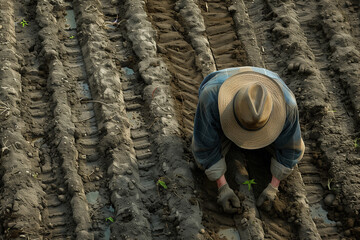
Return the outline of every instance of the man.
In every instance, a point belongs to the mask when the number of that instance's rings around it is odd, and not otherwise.
[[[225,156],[231,143],[235,143],[238,147],[246,149],[258,149],[268,146],[273,150],[270,169],[272,174],[272,180],[257,199],[257,206],[261,206],[266,199],[273,203],[277,193],[280,181],[286,178],[292,171],[294,166],[301,160],[305,148],[300,131],[298,110],[294,95],[277,74],[266,69],[254,67],[238,67],[221,70],[210,74],[202,82],[199,89],[199,100],[195,117],[192,144],[193,155],[198,166],[202,168],[210,181],[216,181],[218,188],[218,202],[227,213],[234,213],[240,205],[239,199],[228,185],[225,178],[226,167]]]

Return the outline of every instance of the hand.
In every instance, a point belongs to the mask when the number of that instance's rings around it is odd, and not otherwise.
[[[275,198],[278,192],[278,188],[273,186],[269,183],[268,185],[263,191],[260,195],[257,201],[256,205],[259,207],[263,205],[266,200],[270,201],[268,202],[270,203],[265,206],[265,210],[269,211],[271,208],[273,204]]]
[[[235,208],[240,208],[240,201],[228,184],[226,183],[218,189],[218,198],[217,203],[223,207],[224,212],[229,213],[233,213],[237,212],[237,209]]]

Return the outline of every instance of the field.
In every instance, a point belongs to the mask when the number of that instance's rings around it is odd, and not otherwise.
[[[164,240],[169,239],[279,239],[309,240],[318,239],[360,239],[360,2],[356,0],[148,0],[0,0],[0,239],[80,239]],[[242,207],[238,214],[224,214],[216,202],[216,184],[207,180],[203,172],[196,167],[189,148],[198,96],[198,87],[205,76],[214,71],[236,66],[254,66],[266,68],[279,74],[296,96],[300,114],[302,135],[306,146],[305,156],[289,177],[281,183],[273,208],[269,211],[255,206],[255,200],[271,179],[267,152],[263,149],[248,151],[233,147],[227,157],[229,183],[241,199]],[[250,191],[244,182],[250,179],[256,180]]]

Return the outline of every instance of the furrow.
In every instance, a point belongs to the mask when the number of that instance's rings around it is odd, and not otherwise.
[[[28,86],[28,65],[33,59],[29,50],[35,43],[36,39],[36,35],[30,36],[31,31],[36,31],[36,24],[28,28],[22,27],[21,21],[25,19],[30,22],[34,21],[34,14],[33,10],[24,12],[33,6],[29,4],[22,6],[18,3],[14,1],[0,1],[0,44],[0,77],[1,81],[0,96],[0,119],[1,123],[0,132],[1,145],[0,162],[0,204],[0,236],[5,239],[18,238],[29,238],[36,239],[40,237],[42,219],[40,210],[43,204],[42,200],[45,194],[37,177],[40,171],[39,166],[38,148],[34,148],[29,142],[29,136],[32,132],[30,122],[33,120],[41,125],[42,121],[34,117],[36,113],[32,112],[28,115],[24,114],[24,111],[32,111],[26,105],[26,101],[23,90],[29,90],[24,86]],[[43,134],[37,125],[37,134]]]
[[[285,70],[290,74],[294,71],[299,71],[298,75],[293,74],[291,81],[287,81],[287,78],[282,78],[287,82],[289,87],[298,97],[298,102],[301,116],[303,106],[307,106],[307,115],[312,109],[325,109],[325,106],[320,99],[326,99],[325,91],[323,85],[317,85],[321,73],[314,69],[313,54],[310,47],[307,45],[305,37],[300,35],[302,31],[296,20],[297,17],[295,11],[290,8],[291,4],[287,5],[270,1],[255,1],[254,3],[246,3],[250,19],[257,25],[263,26],[271,30],[266,32],[260,31],[255,34],[259,37],[257,42],[262,51],[265,67],[273,71],[280,73]],[[302,223],[299,229],[299,235],[300,239],[319,239],[320,237],[315,225],[315,216],[312,220],[309,215],[310,211],[307,201],[314,204],[322,200],[324,193],[315,191],[323,188],[323,175],[319,176],[316,171],[326,175],[326,173],[313,165],[313,159],[305,156],[299,165],[299,171],[304,166],[304,175],[300,176],[299,172],[296,172],[286,180],[285,194],[296,196],[295,205],[300,214],[294,218],[300,218]],[[310,205],[312,212],[314,212],[317,205]],[[277,41],[276,46],[272,43],[274,36]],[[300,36],[291,35],[293,32],[298,33]],[[293,222],[293,216],[286,221]],[[283,61],[279,61],[274,58],[287,60],[287,62]],[[310,101],[311,98],[318,99],[317,101]],[[306,83],[300,87],[299,82]],[[293,188],[298,190],[291,194]],[[261,12],[263,17],[259,17],[259,12]],[[302,80],[295,80],[301,76]],[[320,216],[327,219],[326,215]],[[301,130],[305,131],[303,125]],[[301,90],[301,94],[296,94]],[[309,142],[305,142],[308,147]],[[292,31],[288,31],[291,27]]]
[[[289,85],[298,97],[298,103],[300,110],[300,117],[303,113],[302,119],[307,119],[307,125],[302,120],[302,128],[305,138],[308,151],[315,153],[311,158],[305,158],[299,166],[300,171],[302,171],[305,187],[308,191],[308,199],[312,204],[310,205],[313,219],[316,223],[319,229],[319,233],[325,233],[321,229],[327,225],[335,224],[327,218],[324,203],[319,196],[327,196],[326,184],[326,180],[331,178],[326,169],[331,165],[331,161],[336,162],[335,156],[331,154],[327,141],[334,143],[339,137],[339,133],[336,133],[336,127],[332,128],[328,126],[339,125],[332,121],[337,111],[344,113],[348,110],[342,103],[340,97],[336,101],[336,97],[341,95],[341,87],[337,81],[330,82],[330,79],[335,79],[329,68],[328,56],[326,56],[326,44],[328,40],[322,38],[322,33],[320,28],[315,24],[316,14],[311,14],[310,9],[317,9],[316,3],[312,2],[296,2],[297,6],[289,4],[281,4],[270,1],[267,1],[267,7],[271,12],[276,22],[272,31],[281,47],[279,49],[285,53],[289,54],[290,63],[283,64],[289,73],[298,70],[299,74],[292,74]],[[326,148],[324,152],[327,160],[318,159],[322,152],[316,147],[323,146],[315,141],[325,142]],[[309,166],[316,167],[321,175],[320,177],[313,174],[308,174]],[[353,121],[351,120],[345,127],[351,132]],[[307,81],[301,80],[299,81],[295,80],[303,73]],[[311,114],[312,107],[323,109],[316,111],[316,114]],[[318,86],[315,91],[310,89],[318,81]],[[318,224],[320,219],[326,222],[325,226]],[[309,98],[304,95],[312,91],[312,96]],[[314,194],[314,187],[319,190],[324,189]],[[337,234],[341,234],[341,230],[337,229]],[[309,101],[311,97],[317,100]],[[336,105],[339,109],[333,110]],[[338,145],[333,147],[338,150]],[[301,110],[306,106],[307,110]],[[342,225],[338,221],[337,226]],[[287,59],[286,54],[283,59]],[[301,81],[302,85],[297,84]],[[302,166],[306,167],[302,170]]]
[[[54,126],[51,133],[53,140],[49,141],[50,149],[49,156],[44,154],[44,160],[42,168],[42,174],[47,185],[48,183],[46,200],[47,202],[47,208],[43,211],[47,221],[46,237],[53,238],[65,238],[88,239],[93,238],[93,233],[90,233],[91,227],[90,215],[84,189],[84,184],[78,172],[78,168],[77,163],[79,154],[76,148],[75,135],[75,128],[71,108],[71,93],[73,89],[71,76],[68,76],[66,72],[66,64],[62,62],[60,56],[66,56],[59,37],[63,23],[61,19],[57,22],[56,18],[66,9],[64,4],[52,5],[45,0],[38,2],[37,9],[37,22],[42,28],[39,33],[42,46],[42,52],[45,58],[44,60],[49,73],[48,82],[49,92],[51,92],[50,100],[54,103],[53,114],[53,122]]]
[[[185,38],[185,29],[181,25],[177,19],[177,14],[174,10],[175,2],[170,0],[165,2],[149,1],[147,5],[147,12],[150,17],[159,37],[158,47],[161,51],[161,55],[164,56],[164,60],[168,67],[169,71],[174,77],[173,81],[179,90],[174,94],[178,100],[178,104],[187,112],[191,114],[181,114],[182,117],[179,120],[183,125],[185,137],[191,136],[193,127],[194,116],[196,111],[198,88],[203,78],[196,65],[195,55],[195,51]],[[177,41],[161,41],[169,35],[177,35]],[[162,16],[167,16],[163,21],[151,16],[162,13]]]
[[[110,179],[109,186],[111,193],[111,201],[115,210],[115,220],[111,227],[110,238],[117,238],[126,239],[134,237],[141,239],[150,239],[152,235],[150,223],[152,223],[149,208],[153,213],[157,209],[151,205],[158,191],[154,191],[155,181],[144,181],[139,170],[139,160],[149,157],[149,152],[141,150],[136,154],[132,137],[137,135],[130,131],[134,121],[132,113],[137,113],[141,106],[138,101],[141,94],[131,95],[125,95],[125,90],[131,90],[134,79],[126,79],[135,72],[124,66],[128,64],[128,58],[135,58],[128,55],[130,51],[125,46],[124,21],[124,16],[117,11],[125,11],[126,6],[122,4],[116,5],[114,1],[104,1],[100,4],[96,1],[77,1],[76,5],[82,18],[88,20],[80,22],[80,29],[84,34],[81,39],[85,60],[87,72],[92,73],[89,82],[99,107],[94,109],[100,115],[100,125],[104,134],[100,146],[101,151],[106,154],[109,162],[107,173]],[[147,147],[150,142],[146,142],[142,145],[136,147]],[[113,53],[109,59],[105,51],[109,51]],[[150,198],[146,198],[148,189]],[[126,105],[126,100],[132,103]],[[145,187],[149,183],[150,189]],[[98,62],[92,61],[99,58]],[[106,46],[105,50],[100,46]],[[93,7],[89,9],[89,4]],[[163,229],[159,228],[159,233]]]
[[[77,22],[81,22],[82,18],[78,19],[78,12],[74,10],[74,4],[70,1],[65,1],[65,7],[66,15],[64,21],[60,22],[62,26],[64,39],[63,41],[65,54],[64,57],[64,70],[68,77],[69,84],[71,89],[68,94],[70,100],[72,120],[75,128],[75,145],[78,155],[78,172],[84,185],[84,189],[91,219],[91,233],[95,239],[106,238],[110,238],[110,225],[114,216],[114,209],[110,201],[110,196],[108,192],[106,176],[107,168],[107,160],[104,152],[101,152],[99,147],[102,135],[99,126],[99,118],[95,111],[95,104],[103,104],[102,102],[93,97],[93,89],[90,85],[85,63],[81,46],[79,40],[81,35],[77,27]]]
[[[341,194],[337,196],[345,207],[344,210],[345,219],[342,220],[346,235],[349,231],[358,236],[355,229],[360,223],[348,224],[354,219],[358,219],[360,209],[358,176],[359,168],[358,148],[357,143],[359,132],[357,131],[360,121],[360,110],[357,103],[359,98],[359,68],[360,56],[359,49],[355,44],[358,39],[356,35],[353,36],[349,31],[351,25],[346,19],[340,10],[336,7],[336,3],[321,0],[320,5],[322,20],[322,29],[329,43],[331,66],[334,70],[336,76],[331,76],[332,84],[337,84],[333,82],[338,82],[338,86],[342,88],[346,97],[342,99],[346,114],[342,115],[334,114],[337,127],[332,133],[342,135],[341,143],[337,150],[337,154],[331,156],[334,160],[332,161],[330,170],[334,177],[334,181],[342,186]],[[338,208],[338,212],[344,209]],[[344,174],[341,178],[339,174]],[[333,139],[339,138],[334,136]]]
[[[360,27],[359,29],[360,23],[360,6],[358,1],[354,0],[349,1],[341,0],[342,1],[338,1],[334,4],[338,7],[340,12],[343,16],[345,21],[349,24],[349,28],[347,29],[351,35],[354,39],[353,44],[355,44],[357,50],[360,51],[360,44],[358,40],[360,39]]]
[[[323,239],[328,236],[328,231],[322,229],[332,229],[332,227],[336,234],[336,238],[340,238],[339,231],[336,227],[336,221],[328,219],[326,207],[323,200],[328,193],[329,197],[334,195],[328,192],[327,186],[326,182],[330,179],[329,175],[319,168],[318,161],[313,158],[318,156],[315,153],[304,157],[299,167],[305,184],[305,188],[307,191],[307,196],[311,209],[311,213],[320,235]],[[329,75],[330,70],[327,58],[326,51],[323,47],[326,46],[326,40],[321,41],[320,38],[321,34],[310,14],[306,14],[308,10],[304,5],[306,5],[311,8],[316,8],[317,6],[302,2],[298,2],[297,5],[299,20],[302,29],[307,40],[307,44],[314,55],[314,64],[319,71],[322,80],[326,89],[328,89],[332,97],[342,95],[341,88],[338,84],[339,83],[328,81],[334,77]],[[345,113],[347,109],[341,104],[341,100],[336,100],[332,99],[330,103],[334,110],[328,110],[331,111],[337,112],[341,115]],[[311,135],[311,139],[307,139],[307,150],[310,152],[316,152],[316,143],[311,140],[315,140],[316,136]],[[318,169],[318,173],[313,173],[309,172],[309,168]],[[302,125],[307,128],[306,124]]]
[[[300,17],[300,22],[308,39],[309,45],[315,51],[324,53],[320,55],[315,54],[315,60],[318,65],[325,86],[331,94],[328,98],[332,109],[327,109],[331,114],[330,119],[324,119],[321,125],[325,130],[330,131],[322,141],[320,147],[329,160],[327,162],[331,176],[328,181],[333,180],[336,187],[340,183],[351,182],[354,177],[354,173],[359,171],[357,164],[357,158],[353,151],[353,138],[356,137],[356,128],[359,119],[356,113],[359,110],[354,105],[356,99],[358,88],[353,84],[359,79],[352,74],[358,72],[358,60],[352,62],[352,58],[345,57],[346,52],[343,45],[338,43],[339,41],[353,47],[350,35],[347,31],[346,24],[338,9],[329,1],[324,1],[316,5],[305,3],[310,8],[318,7],[320,15],[323,19],[321,23],[322,28],[316,28],[312,23],[312,19],[306,14]],[[356,217],[356,213],[359,209],[359,205],[351,200],[358,197],[350,193],[356,191],[357,187],[355,186],[343,188],[341,194],[338,190],[329,193],[328,197],[337,195],[336,198],[341,198],[343,203],[350,206],[346,210],[349,218]],[[334,221],[338,221],[340,226],[339,218],[334,216],[333,200],[327,204],[330,210],[329,214]],[[354,169],[353,173],[346,174],[340,179],[337,178],[339,172],[343,172],[346,169]],[[330,224],[328,220],[322,227],[326,227]],[[332,55],[328,54],[328,49],[332,49]],[[360,55],[358,53],[353,56],[358,59]],[[303,6],[300,7],[306,12],[307,8]],[[339,60],[345,64],[346,65],[339,64]],[[339,144],[333,143],[339,139]],[[336,232],[341,233],[340,227]],[[350,96],[350,100],[343,96]],[[341,211],[341,207],[335,210]],[[345,228],[348,227],[343,221]],[[328,189],[333,185],[329,184]],[[338,21],[333,21],[335,17]]]
[[[168,51],[182,52],[182,54],[174,54],[176,62],[189,55],[192,50],[181,34],[181,26],[174,19],[174,14],[171,9],[175,2],[167,1],[160,4],[153,2],[146,5],[143,1],[125,1],[126,11],[126,33],[132,43],[132,49],[140,61],[132,68],[137,69],[145,84],[140,92],[131,93],[135,89],[127,88],[129,95],[142,95],[145,107],[142,113],[145,124],[139,133],[143,137],[137,139],[140,143],[136,142],[134,134],[139,132],[132,130],[132,138],[135,146],[146,146],[150,140],[151,145],[150,149],[151,157],[147,148],[136,150],[138,162],[143,161],[145,166],[152,166],[151,161],[156,162],[155,167],[149,167],[149,173],[139,164],[140,179],[149,190],[154,188],[154,179],[158,186],[160,196],[162,204],[163,217],[159,218],[161,211],[155,210],[156,214],[150,218],[153,238],[168,239],[178,238],[185,239],[198,239],[201,227],[201,217],[199,207],[192,199],[193,197],[194,181],[188,164],[183,154],[183,148],[180,136],[180,129],[175,112],[175,106],[170,86],[173,77],[170,68],[160,56]],[[155,42],[156,29],[159,29],[159,39],[175,38],[174,43]],[[154,212],[153,206],[145,197],[144,202],[149,212]],[[152,182],[148,180],[153,171],[157,174],[151,178]],[[155,12],[168,13],[161,15],[161,19]],[[163,234],[172,229],[174,230],[167,236]],[[189,66],[187,62],[182,66],[176,66],[184,68]],[[166,190],[160,181],[164,182],[167,186]],[[148,194],[157,194],[154,189]],[[173,30],[168,33],[171,23]],[[155,231],[160,231],[162,235],[157,235]],[[168,228],[163,228],[167,221]],[[127,101],[127,104],[136,102]],[[152,23],[146,19],[152,19]],[[149,139],[145,136],[149,134]],[[141,46],[149,46],[145,48]]]
[[[59,169],[61,163],[53,147],[49,143],[53,142],[52,121],[50,94],[47,87],[47,81],[48,75],[46,63],[42,61],[40,62],[41,56],[34,50],[41,48],[39,43],[33,42],[30,47],[26,47],[31,51],[26,54],[28,57],[24,59],[26,64],[23,71],[22,84],[23,95],[22,98],[22,115],[27,126],[26,139],[33,147],[32,157],[38,160],[40,166],[39,171],[30,174],[42,183],[42,187],[45,193],[43,208],[41,212],[42,220],[42,229],[41,234],[46,238],[50,238],[59,237],[64,238],[71,237],[73,232],[68,229],[72,229],[73,223],[71,215],[71,208],[66,191],[66,187],[63,181],[64,177],[63,173]],[[30,28],[37,28],[33,32],[39,32],[38,27],[33,20]],[[43,16],[40,10],[36,19],[41,19]]]
[[[260,24],[256,22],[252,22],[249,16],[249,12],[256,12],[258,17],[261,17],[261,11],[262,13],[261,5],[255,8],[247,9],[247,8],[243,1],[237,1],[233,0],[228,8],[229,11],[232,16],[235,25],[235,29],[237,36],[242,43],[247,54],[248,58],[248,63],[253,66],[264,67],[264,61],[261,53],[265,52],[264,42],[264,35],[266,32],[266,28],[268,25],[263,22]],[[255,31],[260,34],[255,35]]]
[[[359,27],[359,13],[356,17],[351,18],[345,13],[343,14],[340,9],[337,8],[336,4],[330,1],[320,1],[319,8],[321,9],[322,25],[322,29],[329,42],[328,48],[330,51],[329,59],[334,72],[337,76],[338,85],[345,90],[341,99],[345,106],[347,115],[354,118],[356,122],[356,126],[359,126],[360,122],[360,108],[358,103],[360,99],[360,88],[358,82],[360,71],[360,48],[356,44],[360,38]],[[354,18],[357,20],[358,26],[351,27],[354,25]]]
[[[211,1],[199,1],[199,8],[201,9],[205,24],[206,28],[206,33],[209,40],[211,50],[213,54],[217,68],[218,69],[222,69],[232,67],[240,66],[244,66],[248,65],[247,57],[247,53],[245,52],[243,44],[239,40],[234,27],[235,24],[226,4],[226,2],[221,2],[214,0],[215,1],[209,0]],[[229,39],[226,42],[225,39]]]
[[[174,94],[179,102],[183,125],[182,131],[185,139],[189,140],[192,135],[194,118],[196,110],[198,98],[198,88],[203,78],[202,73],[207,72],[207,66],[195,64],[201,61],[201,56],[205,56],[207,52],[210,52],[210,48],[205,49],[198,47],[206,45],[207,38],[194,38],[196,30],[203,26],[201,14],[196,4],[192,2],[186,1],[169,1],[158,3],[154,1],[150,1],[147,5],[147,12],[150,18],[160,40],[165,36],[176,35],[178,41],[158,42],[158,46],[165,63],[167,64],[169,71],[174,78]],[[197,193],[201,198],[206,200],[200,202],[202,207],[203,221],[206,236],[213,237],[227,236],[239,236],[235,227],[235,223],[231,216],[225,215],[216,203],[216,192],[215,185],[205,181],[206,186],[198,188]],[[197,185],[202,186],[205,180],[197,176]],[[187,28],[165,28],[166,24],[168,26],[187,26]],[[191,19],[198,19],[196,25],[191,25]],[[190,151],[185,154],[188,159],[192,158]],[[160,18],[153,17],[159,14],[166,17]],[[174,10],[178,11],[180,15],[175,12]]]
[[[195,63],[202,73],[203,78],[212,72],[216,70],[216,68],[214,60],[213,55],[209,46],[209,42],[207,37],[203,34],[206,28],[201,12],[196,2],[192,0],[177,0],[174,9],[180,14],[180,18],[185,20],[181,22],[185,25],[184,26],[188,33],[188,37],[193,48],[195,52],[196,57],[196,61]]]
[[[141,202],[137,203],[141,206],[142,213],[146,218],[143,223],[144,231],[147,239],[168,239],[171,234],[175,230],[170,222],[166,223],[166,211],[162,200],[159,196],[161,189],[157,186],[156,182],[159,177],[159,166],[156,160],[156,150],[151,138],[151,134],[148,126],[155,123],[157,119],[149,119],[146,106],[143,97],[144,84],[139,75],[128,60],[123,61],[116,66],[122,75],[121,81],[123,97],[126,111],[126,115],[129,122],[129,140],[131,149],[130,156],[132,160],[136,163],[135,171],[126,173],[136,176],[136,181],[129,182],[128,189],[137,189]],[[114,6],[109,2],[103,2],[103,10],[110,27],[114,19],[119,15],[118,11],[122,10],[121,7]],[[122,44],[122,42],[126,42],[126,35],[123,36],[124,32],[123,25],[114,25],[116,26],[107,28],[107,32],[111,39],[111,35],[118,35],[122,38],[111,40],[112,45]],[[117,48],[114,57],[122,52],[126,52],[125,48]],[[126,224],[130,227],[136,222],[130,221]],[[120,16],[118,21],[122,21],[124,16]]]
[[[126,106],[137,105],[137,108],[127,108],[127,114],[130,121],[130,127],[131,139],[134,149],[134,153],[133,157],[136,158],[138,167],[139,181],[139,185],[141,192],[142,201],[146,208],[146,214],[148,217],[151,233],[151,239],[169,239],[175,231],[173,223],[166,220],[167,213],[165,203],[159,196],[160,192],[165,191],[163,187],[157,183],[158,180],[163,182],[169,184],[168,179],[163,178],[158,170],[162,168],[157,164],[156,149],[148,127],[149,126],[156,123],[157,119],[149,119],[145,105],[145,103],[142,98],[137,98],[125,100]],[[124,96],[133,96],[142,95],[144,85],[139,77],[138,73],[128,73],[123,79],[123,83],[127,83],[127,89],[123,91]]]

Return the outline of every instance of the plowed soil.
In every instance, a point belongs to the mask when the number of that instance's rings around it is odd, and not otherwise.
[[[224,0],[72,0],[0,0],[0,239],[152,239],[156,240],[175,239],[295,239],[360,239],[360,3],[356,0]],[[289,177],[280,184],[279,193],[271,210],[255,207],[255,200],[271,179],[269,155],[265,149],[246,151],[233,146],[227,157],[227,178],[242,202],[242,209],[235,215],[224,214],[216,202],[216,184],[207,180],[203,172],[196,167],[189,148],[200,83],[207,74],[226,67],[251,66],[263,67],[278,73],[294,93],[299,107],[302,133],[306,148],[305,156]],[[249,189],[243,182],[255,178],[256,184]]]

